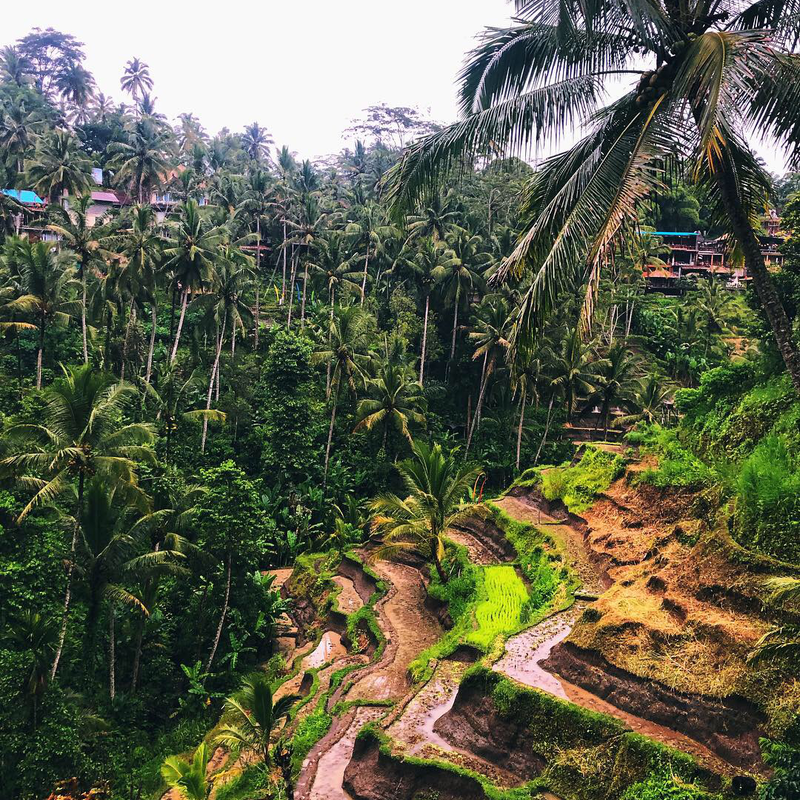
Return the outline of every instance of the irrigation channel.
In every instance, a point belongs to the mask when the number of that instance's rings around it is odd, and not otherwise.
[[[357,733],[372,721],[393,741],[394,752],[425,759],[448,761],[488,778],[499,787],[521,786],[528,778],[513,769],[513,758],[499,763],[455,744],[442,723],[455,704],[460,680],[471,664],[459,651],[437,663],[428,682],[413,686],[407,669],[417,655],[440,639],[444,632],[435,612],[426,601],[426,585],[421,571],[410,565],[379,561],[371,568],[389,588],[375,606],[375,614],[387,643],[379,657],[348,654],[340,630],[327,630],[319,641],[293,654],[302,661],[296,675],[281,686],[277,693],[309,694],[309,669],[316,669],[316,696],[304,705],[292,723],[295,727],[327,691],[326,709],[330,713],[339,704],[328,733],[313,746],[304,761],[293,793],[296,800],[353,800],[345,788],[345,773],[353,755]],[[582,582],[581,600],[507,639],[503,654],[491,667],[512,680],[583,707],[613,716],[635,731],[695,756],[701,764],[723,775],[740,772],[701,743],[677,731],[636,716],[567,681],[543,665],[555,647],[567,638],[592,597],[604,591],[612,583],[608,575],[593,561],[582,532],[573,525],[550,517],[530,497],[506,497],[496,503],[512,519],[540,527],[559,543],[570,567]],[[489,567],[507,562],[501,547],[472,529],[451,532],[451,538],[468,549],[472,562]],[[340,610],[349,615],[367,602],[376,584],[353,574],[353,563],[348,563],[348,573],[334,577],[341,588],[338,600]],[[355,795],[360,800],[394,796],[378,787]],[[331,693],[331,675],[345,667],[354,668]]]

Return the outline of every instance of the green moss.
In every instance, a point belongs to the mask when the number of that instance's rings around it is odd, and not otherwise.
[[[291,738],[292,746],[292,775],[295,779],[300,771],[303,762],[312,748],[330,729],[333,719],[332,715],[327,712],[325,708],[327,697],[323,695],[312,713],[302,719]]]

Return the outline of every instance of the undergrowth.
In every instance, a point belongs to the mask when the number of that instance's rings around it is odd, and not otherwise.
[[[554,467],[542,472],[542,492],[547,500],[561,500],[571,513],[580,513],[590,507],[598,495],[605,491],[611,484],[624,473],[624,459],[620,456],[594,447],[588,446],[579,462],[574,466]]]

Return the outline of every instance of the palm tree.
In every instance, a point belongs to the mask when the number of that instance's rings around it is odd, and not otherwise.
[[[265,128],[261,127],[257,122],[245,126],[245,130],[241,138],[243,148],[251,160],[257,163],[264,161],[269,161],[270,148],[274,145],[274,140]]]
[[[344,232],[351,237],[355,246],[364,249],[364,266],[361,287],[361,307],[364,303],[369,269],[370,256],[376,253],[384,237],[392,235],[395,231],[386,221],[382,210],[378,204],[368,200],[366,204],[357,207],[357,219],[348,223]]]
[[[130,94],[133,99],[135,105],[141,95],[152,90],[153,82],[149,72],[149,66],[138,58],[132,58],[126,63],[120,83],[122,91]]]
[[[597,387],[592,399],[599,402],[604,433],[604,439],[608,437],[609,415],[612,407],[616,405],[627,405],[633,401],[632,390],[635,378],[635,372],[637,368],[637,361],[633,355],[623,344],[618,342],[611,347],[605,357],[593,365],[593,372],[597,377]]]
[[[68,208],[55,206],[52,211],[54,221],[47,226],[60,236],[63,242],[75,255],[78,266],[78,278],[81,284],[81,326],[84,363],[88,363],[88,343],[86,313],[87,290],[86,281],[86,270],[96,261],[109,255],[105,247],[106,229],[100,225],[94,225],[89,221],[88,210],[92,204],[91,193],[86,192],[70,203]]]
[[[269,767],[271,762],[270,753],[270,741],[271,735],[281,721],[288,716],[297,698],[293,695],[285,695],[274,702],[269,679],[265,673],[255,672],[245,677],[240,690],[237,694],[227,698],[225,702],[225,710],[230,721],[219,728],[214,741],[218,744],[256,753],[262,759],[265,766]]]
[[[483,283],[475,268],[481,263],[485,263],[484,255],[477,252],[481,242],[480,237],[459,233],[450,239],[449,243],[455,256],[450,257],[445,264],[438,265],[434,271],[434,278],[441,289],[445,303],[454,307],[450,356],[447,370],[455,359],[456,339],[458,325],[459,309],[473,290],[482,287]]]
[[[36,729],[38,705],[49,683],[51,666],[57,638],[57,627],[52,618],[28,609],[20,612],[9,621],[8,636],[14,647],[29,654],[31,661],[30,670],[25,677],[25,693],[30,697],[32,706],[32,724]]]
[[[696,295],[692,296],[693,303],[703,321],[703,327],[705,335],[705,351],[707,355],[713,336],[723,334],[731,321],[734,312],[733,308],[734,300],[733,295],[727,290],[722,282],[713,279],[701,280],[697,285],[698,290]]]
[[[438,193],[427,199],[425,206],[407,218],[407,228],[409,232],[409,237],[412,241],[421,238],[430,238],[435,242],[446,241],[455,235],[465,232],[465,230],[460,224],[461,215],[453,207],[454,194],[450,193],[444,198]]]
[[[90,364],[64,371],[64,377],[49,387],[42,425],[23,424],[10,427],[6,435],[16,453],[0,461],[0,469],[6,473],[16,475],[23,487],[36,491],[19,515],[20,522],[36,507],[52,504],[62,497],[75,497],[73,533],[67,569],[67,578],[59,639],[51,671],[51,679],[55,676],[63,648],[69,612],[76,552],[84,513],[84,497],[87,479],[96,476],[108,486],[120,486],[130,497],[141,496],[137,474],[137,461],[154,462],[153,452],[148,446],[154,439],[152,426],[145,423],[124,423],[122,415],[137,394],[134,388],[116,381],[113,376],[93,370]]]
[[[742,0],[725,6],[700,0],[680,4],[653,2],[583,3],[578,0],[516,1],[518,18],[510,28],[488,30],[461,72],[461,121],[410,146],[389,177],[389,197],[397,214],[413,207],[441,181],[450,166],[463,159],[473,160],[504,148],[523,149],[588,119],[592,129],[571,148],[542,162],[527,191],[530,222],[500,275],[534,273],[518,313],[519,336],[529,336],[558,301],[559,293],[577,280],[587,285],[584,325],[591,316],[595,291],[610,247],[636,218],[637,206],[664,183],[665,172],[677,158],[692,164],[693,181],[704,191],[711,221],[728,233],[740,248],[794,386],[800,392],[800,358],[790,324],[764,260],[753,223],[766,205],[771,181],[746,140],[746,135],[784,145],[793,164],[800,156],[800,61],[792,52],[800,27],[793,5]],[[637,79],[620,98],[604,106],[605,82],[623,79],[627,74]]]
[[[157,219],[152,207],[148,205],[136,205],[131,209],[129,227],[125,230],[122,240],[122,246],[127,262],[121,271],[118,280],[118,284],[124,284],[125,292],[131,299],[132,315],[135,311],[135,302],[143,300],[149,303],[151,315],[151,328],[146,367],[145,383],[150,384],[157,326],[158,294],[158,286],[164,241],[157,229]],[[123,371],[127,354],[127,343],[132,319],[126,329],[125,344],[123,351]]]
[[[443,567],[447,531],[474,513],[474,509],[463,502],[479,473],[478,469],[458,462],[453,456],[444,454],[440,444],[428,445],[418,441],[413,446],[413,457],[400,463],[398,467],[407,495],[405,499],[393,494],[382,495],[372,503],[372,529],[380,538],[380,544],[371,556],[374,560],[390,558],[405,551],[416,553],[433,564],[442,583],[446,583],[448,578]]]
[[[4,105],[0,112],[0,148],[13,159],[13,167],[19,176],[24,172],[25,158],[34,140],[34,136],[41,123],[39,115],[26,109],[25,102],[21,100]]]
[[[178,756],[170,756],[163,763],[161,767],[161,774],[168,786],[176,789],[187,800],[207,800],[213,784],[207,777],[206,772],[211,753],[206,742],[201,742],[195,751],[191,762],[187,762]]]
[[[108,168],[114,172],[116,184],[122,186],[141,204],[150,201],[150,195],[165,179],[169,164],[165,155],[171,143],[172,132],[149,117],[142,117],[136,121],[132,129],[126,131],[126,141],[116,141],[109,144],[106,151],[109,156]]]
[[[750,657],[750,661],[756,663],[779,661],[793,667],[800,665],[800,626],[795,623],[786,623],[770,630],[760,639]],[[796,605],[800,597],[800,579],[792,577],[772,578],[767,584],[772,593],[770,598],[777,605],[792,604]]]
[[[427,340],[430,304],[430,296],[438,275],[447,275],[448,271],[459,266],[457,257],[454,251],[441,241],[436,241],[431,237],[417,240],[416,248],[410,263],[425,298],[425,308],[423,318],[423,331],[420,354],[419,383],[422,387],[424,380],[424,373],[427,350]]]
[[[584,342],[580,334],[580,328],[576,327],[566,330],[553,360],[552,367],[553,374],[551,384],[553,388],[563,393],[567,422],[571,423],[579,395],[589,396],[595,391],[598,380],[596,372],[596,363],[593,359],[591,346]]]
[[[413,443],[409,425],[425,426],[424,410],[425,404],[419,383],[408,379],[406,368],[399,364],[387,361],[382,366],[377,376],[367,381],[367,391],[370,397],[361,400],[358,405],[356,414],[357,418],[356,431],[362,428],[372,430],[377,427],[383,428],[383,446],[386,447],[389,430],[393,428],[410,443]]]
[[[340,392],[343,385],[347,386],[351,394],[355,396],[357,380],[363,379],[363,372],[367,359],[366,352],[369,344],[364,325],[366,317],[360,307],[339,307],[330,322],[328,341],[325,348],[314,353],[312,358],[315,363],[331,364],[330,393],[332,397],[331,408],[331,417],[326,447],[323,484],[326,485],[332,439]]]
[[[33,161],[28,170],[28,179],[33,190],[50,200],[51,203],[58,203],[65,192],[70,195],[78,196],[89,190],[91,163],[80,147],[78,139],[68,131],[56,129],[41,138],[35,152]]]
[[[181,290],[181,310],[170,357],[170,363],[175,360],[177,353],[190,292],[201,288],[209,283],[213,276],[213,263],[224,232],[221,227],[212,227],[204,220],[196,201],[188,200],[176,210],[177,219],[170,223],[171,235],[168,243],[164,250],[165,268],[171,271],[173,278],[173,320],[176,291]]]
[[[612,423],[612,427],[625,427],[641,422],[653,423],[663,418],[665,405],[671,397],[673,392],[672,387],[663,383],[659,376],[651,373],[647,378],[640,380],[632,396],[626,404],[632,413],[618,418]]]
[[[76,62],[63,69],[59,75],[56,84],[59,92],[63,99],[73,104],[77,110],[77,120],[83,124],[87,118],[87,108],[95,90],[95,82],[91,73],[80,64]]]
[[[220,258],[216,266],[210,290],[198,298],[198,304],[205,309],[206,323],[212,325],[215,331],[216,348],[206,400],[206,411],[210,410],[213,386],[216,381],[219,388],[220,358],[226,335],[226,328],[230,325],[231,343],[231,357],[235,355],[235,343],[237,331],[244,333],[251,317],[250,307],[245,301],[245,292],[252,278],[251,259],[234,246],[224,246],[221,251]],[[201,450],[204,454],[209,420],[207,416],[203,420],[203,431],[201,441]]]
[[[7,311],[24,313],[32,317],[39,331],[37,357],[36,388],[40,390],[42,382],[42,365],[46,330],[53,324],[68,324],[74,304],[70,299],[71,290],[75,284],[76,271],[71,262],[72,256],[55,253],[47,242],[32,242],[27,239],[14,239],[8,244],[4,261],[16,274],[17,297],[5,306]]]
[[[478,310],[478,318],[475,330],[468,335],[475,342],[476,348],[473,354],[473,360],[483,357],[478,402],[468,433],[465,452],[468,454],[474,432],[479,427],[482,407],[487,384],[499,357],[503,356],[509,347],[509,321],[507,307],[500,297],[486,297]]]

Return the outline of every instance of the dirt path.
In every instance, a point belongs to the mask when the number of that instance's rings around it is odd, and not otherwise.
[[[385,709],[379,708],[361,707],[356,710],[351,721],[346,727],[343,734],[319,759],[316,776],[309,795],[310,800],[346,800],[347,796],[342,786],[345,770],[352,756],[356,737],[361,728],[370,722],[377,720],[385,713]]]
[[[474,535],[466,531],[453,529],[452,528],[447,531],[447,537],[456,543],[466,548],[473,563],[481,565],[492,565],[500,562],[493,552]]]
[[[346,695],[347,700],[370,701],[401,700],[411,686],[408,674],[408,666],[420,652],[436,642],[442,636],[442,629],[432,613],[425,608],[426,589],[418,570],[403,564],[385,561],[375,564],[374,568],[378,575],[391,583],[395,590],[379,610],[379,620],[387,638],[386,657],[378,668],[358,680]]]
[[[548,515],[533,503],[521,497],[507,496],[494,503],[510,516],[520,521],[540,527],[544,531],[563,543],[568,561],[582,582],[584,589],[590,592],[602,592],[611,585],[612,581],[602,568],[592,560],[582,533],[571,526]]]
[[[349,614],[353,613],[362,607],[363,603],[361,598],[356,589],[352,580],[342,575],[335,575],[332,580],[341,588],[338,598],[338,607],[341,612],[345,614]]]

